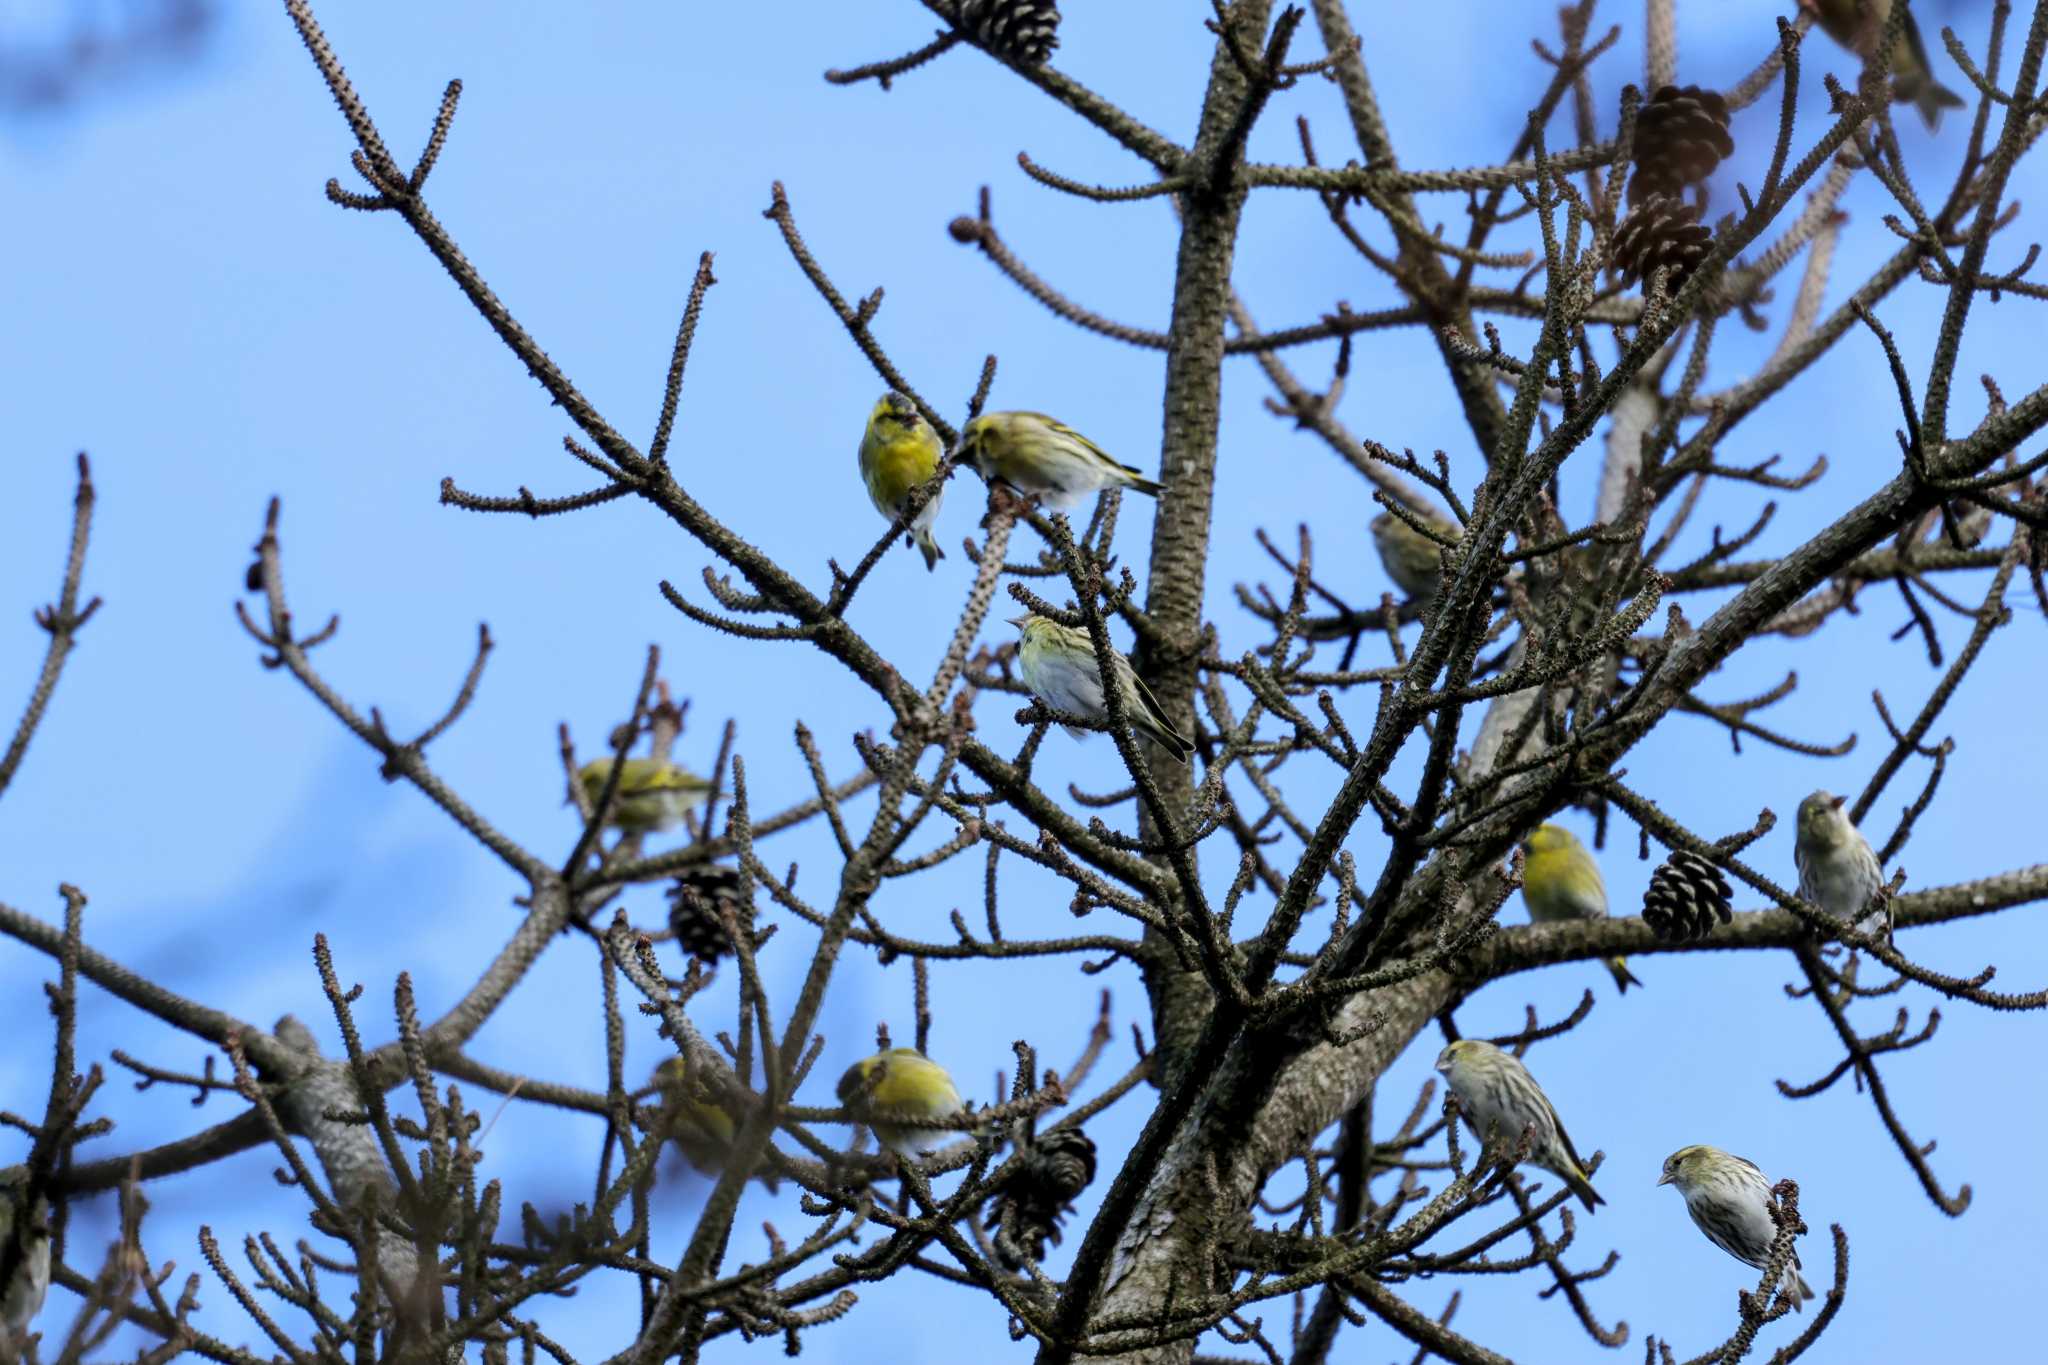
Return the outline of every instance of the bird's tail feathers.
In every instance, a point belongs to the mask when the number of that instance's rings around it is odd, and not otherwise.
[[[1125,485],[1133,490],[1156,498],[1162,490],[1162,483],[1145,477],[1137,469],[1127,466],[1119,466],[1128,477]]]
[[[926,527],[919,530],[913,535],[914,542],[924,558],[928,571],[935,570],[937,562],[944,557],[944,553],[937,543],[930,529]]]
[[[1589,1213],[1593,1212],[1596,1206],[1606,1202],[1592,1186],[1589,1179],[1581,1172],[1567,1169],[1557,1172],[1571,1190],[1582,1202]]]
[[[1914,103],[1930,130],[1938,128],[1942,111],[1947,108],[1962,108],[1965,102],[1952,91],[1934,81],[1930,75],[1918,74],[1909,76],[1894,76],[1894,96],[1898,101]]]
[[[1641,981],[1632,974],[1623,955],[1608,959],[1605,964],[1613,977],[1619,993],[1625,994],[1630,985],[1642,987]]]

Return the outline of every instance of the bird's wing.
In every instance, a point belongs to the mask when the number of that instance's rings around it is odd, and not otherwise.
[[[1576,1169],[1583,1173],[1586,1168],[1586,1164],[1577,1151],[1554,1107],[1546,1095],[1542,1095],[1544,1105],[1549,1114],[1560,1144]]]

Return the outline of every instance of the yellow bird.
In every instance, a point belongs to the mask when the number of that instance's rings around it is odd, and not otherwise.
[[[736,1131],[734,1118],[721,1104],[713,1088],[691,1077],[686,1059],[679,1054],[666,1058],[656,1069],[653,1080],[661,1096],[661,1113],[664,1133],[698,1171],[708,1174],[720,1173],[730,1155]]]
[[[1533,923],[1544,923],[1581,919],[1602,919],[1609,914],[1603,878],[1592,855],[1576,837],[1558,825],[1543,824],[1520,844],[1525,853],[1523,897]],[[1607,959],[1606,964],[1620,992],[1642,983],[1631,974],[1624,956]]]
[[[935,477],[944,452],[942,440],[906,395],[890,390],[879,399],[872,410],[858,450],[859,467],[872,504],[891,523],[904,514],[910,493]],[[939,486],[907,527],[909,539],[921,551],[929,571],[943,555],[932,530],[943,500],[944,486]]]
[[[684,812],[703,803],[713,790],[713,784],[680,766],[650,758],[627,758],[607,816],[607,825],[629,833],[670,830],[681,823]],[[612,769],[613,759],[609,756],[588,762],[579,770],[578,781],[593,806],[600,799]]]
[[[889,1121],[893,1118],[934,1120],[951,1118],[963,1112],[963,1101],[948,1072],[913,1048],[898,1048],[881,1052],[855,1063],[841,1077],[836,1092],[842,1104],[869,1126],[883,1148],[910,1159],[919,1158],[961,1137],[960,1131]]]

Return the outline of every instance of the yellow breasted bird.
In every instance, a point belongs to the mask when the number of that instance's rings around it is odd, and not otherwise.
[[[691,1074],[686,1059],[679,1054],[667,1057],[656,1069],[652,1080],[660,1093],[663,1135],[672,1140],[697,1171],[714,1175],[723,1169],[730,1154],[737,1127],[731,1114],[723,1106],[713,1088]]]
[[[1599,867],[1589,851],[1573,834],[1558,825],[1543,824],[1520,844],[1525,853],[1523,897],[1533,923],[1583,919],[1602,919],[1608,916],[1607,896]],[[1620,992],[1641,983],[1630,971],[1623,956],[1608,958],[1606,964]]]
[[[913,1048],[900,1047],[877,1053],[850,1066],[838,1083],[836,1092],[842,1104],[871,1129],[884,1149],[915,1160],[961,1137],[959,1130],[919,1126],[899,1121],[905,1119],[945,1120],[961,1113],[965,1105],[948,1072]]]
[[[872,410],[858,450],[859,467],[872,504],[891,523],[904,514],[910,492],[934,478],[944,453],[942,440],[906,395],[892,390],[882,395]],[[932,530],[943,500],[944,485],[938,486],[908,526],[908,537],[922,553],[929,571],[943,555]]]

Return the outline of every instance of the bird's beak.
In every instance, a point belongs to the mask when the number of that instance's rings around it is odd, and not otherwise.
[[[1661,1175],[1655,1185],[1662,1186],[1671,1183],[1672,1177],[1668,1172]]]
[[[1029,619],[1028,614],[1012,618],[1007,618],[1007,623],[1017,627],[1021,629]]]
[[[1831,804],[1835,810],[1840,810],[1846,802],[1846,796],[1835,796]]]

